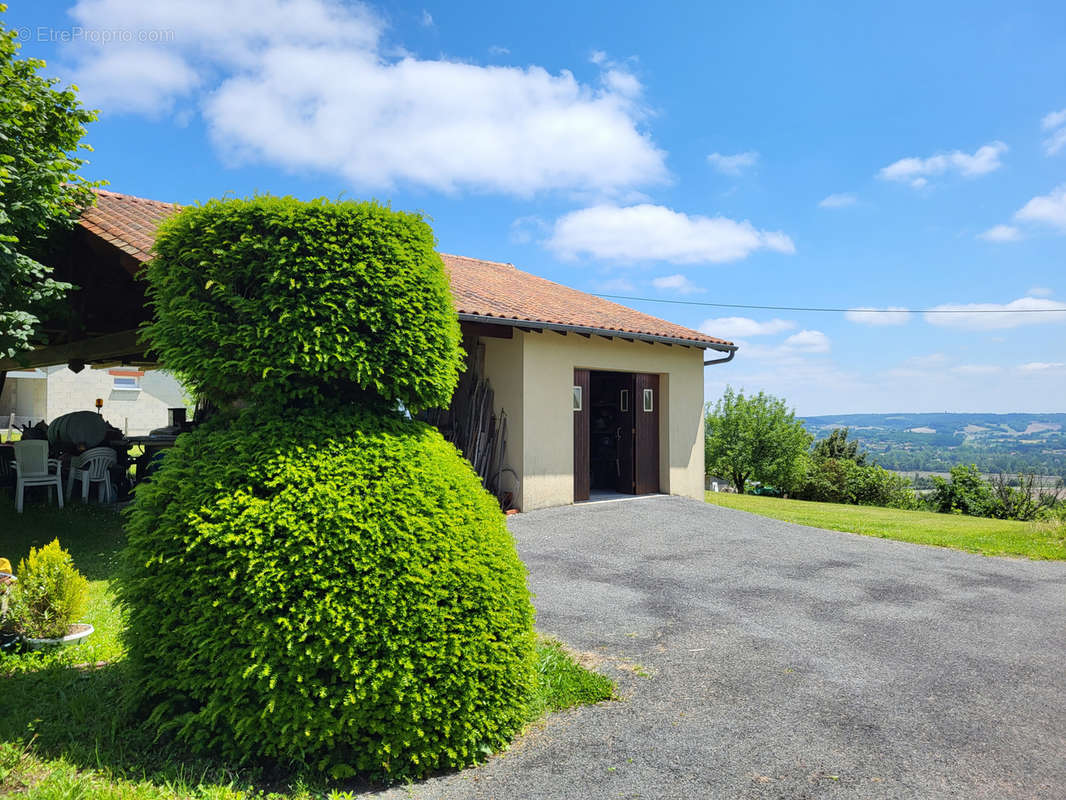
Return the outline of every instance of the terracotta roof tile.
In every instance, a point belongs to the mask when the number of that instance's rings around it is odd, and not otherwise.
[[[440,254],[449,274],[454,302],[460,316],[495,318],[502,322],[541,323],[692,342],[696,345],[726,345],[730,343],[522,271],[509,264],[447,254]],[[84,213],[80,222],[83,228],[143,262],[149,260],[158,223],[179,209],[178,205],[97,189],[98,204]]]
[[[83,213],[81,223],[83,227],[143,262],[150,258],[157,226],[166,217],[180,209],[177,204],[160,202],[100,189],[96,190],[97,204]]]
[[[699,344],[731,344],[726,341],[671,323],[624,306],[565,286],[517,269],[513,265],[441,253],[441,257],[449,272],[454,302],[459,314],[525,322],[552,324],[689,341]]]

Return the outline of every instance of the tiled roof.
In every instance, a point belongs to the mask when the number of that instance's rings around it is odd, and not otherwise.
[[[556,324],[582,328],[689,341],[699,344],[731,344],[726,341],[671,323],[624,306],[565,286],[517,269],[513,265],[441,253],[441,257],[449,272],[453,298],[460,316],[466,315],[534,323]]]
[[[509,264],[446,254],[440,254],[449,273],[454,302],[460,316],[497,319],[504,322],[538,323],[672,340],[689,341],[696,345],[728,345],[732,343],[660,319],[522,271]],[[98,203],[82,215],[81,226],[141,262],[150,260],[156,226],[166,217],[178,210],[180,206],[97,189]]]
[[[150,259],[156,228],[163,219],[180,209],[178,204],[160,202],[104,190],[96,189],[97,204],[84,212],[80,220],[82,227],[142,262]]]

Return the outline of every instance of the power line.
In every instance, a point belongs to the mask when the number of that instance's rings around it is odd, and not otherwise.
[[[863,308],[795,307],[764,305],[719,303],[603,294],[593,293],[597,297],[611,299],[709,307],[800,312],[817,312],[840,313],[850,312],[863,313],[885,313],[892,314],[911,313],[950,314],[966,314],[1055,313],[1066,314],[1066,308],[1012,309],[913,309]]]

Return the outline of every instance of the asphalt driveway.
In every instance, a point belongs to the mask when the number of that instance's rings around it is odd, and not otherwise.
[[[678,498],[657,497],[546,510],[520,515],[511,523],[536,596],[539,629],[566,641],[617,680],[625,700],[558,714],[483,767],[384,792],[383,797],[458,798],[1066,798],[1066,564],[1000,559],[809,528]]]

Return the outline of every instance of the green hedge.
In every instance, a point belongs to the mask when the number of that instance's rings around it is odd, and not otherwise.
[[[419,214],[394,211],[372,202],[306,203],[287,197],[264,196],[211,202],[185,209],[162,224],[148,270],[148,297],[157,318],[145,329],[150,347],[193,393],[220,402],[241,398],[288,402],[326,392],[403,403],[409,410],[448,405],[458,379],[462,359],[459,328],[443,265],[435,250],[433,232]]]
[[[797,499],[824,502],[892,507],[904,509],[915,509],[919,505],[909,480],[875,465],[863,465],[846,458],[812,459],[804,481],[792,496]]]
[[[527,716],[533,678],[532,609],[521,563],[498,505],[483,489],[471,468],[434,428],[393,415],[383,416],[339,404],[315,406],[297,418],[280,410],[249,408],[234,418],[220,417],[179,439],[150,484],[141,486],[127,525],[129,540],[119,594],[130,615],[126,639],[141,699],[152,723],[198,750],[236,758],[302,765],[340,778],[361,771],[401,778],[471,764],[507,743]]]

